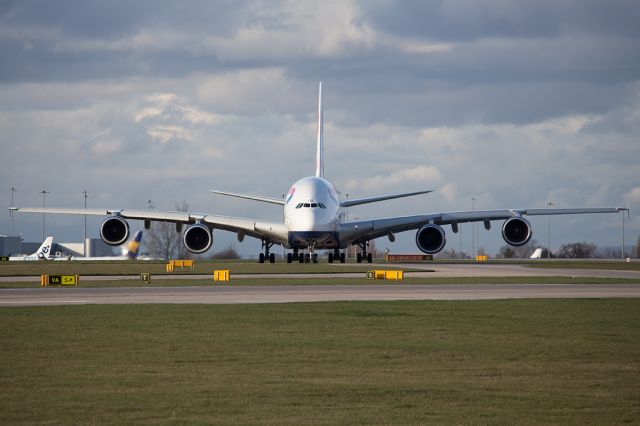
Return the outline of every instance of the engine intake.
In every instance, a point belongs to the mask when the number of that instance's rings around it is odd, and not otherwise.
[[[206,252],[212,245],[213,239],[211,232],[207,226],[201,224],[197,224],[188,228],[184,233],[183,242],[185,246],[190,252],[198,254]]]
[[[100,238],[107,244],[113,246],[118,246],[126,242],[130,234],[129,224],[123,219],[116,216],[112,216],[103,221],[100,227]]]
[[[421,251],[427,254],[435,254],[441,251],[444,247],[446,243],[445,231],[440,226],[433,224],[426,224],[420,228],[416,234],[416,244]]]
[[[529,242],[532,236],[532,229],[529,221],[521,217],[512,217],[505,221],[502,228],[502,234],[503,238],[509,245],[517,247],[522,246]]]

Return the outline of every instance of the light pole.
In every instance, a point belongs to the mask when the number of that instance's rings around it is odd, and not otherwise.
[[[621,251],[621,259],[623,259],[624,261],[625,255],[625,211],[621,211],[622,217],[622,232]]]
[[[550,253],[551,249],[550,244],[551,232],[550,223],[551,225],[550,219],[551,221],[551,217],[549,214],[548,219],[548,244],[547,259],[550,259]],[[550,208],[554,205],[551,201],[548,201],[546,204],[547,207]]]
[[[43,211],[42,218],[42,241],[44,241],[45,237],[45,214]],[[46,190],[42,190],[41,192],[43,199],[43,208],[46,208],[46,195],[50,193],[50,192]]]
[[[87,257],[87,216],[85,213],[84,218],[84,245],[83,243],[84,251],[84,256]],[[88,192],[85,188],[82,192],[84,199],[84,207],[85,211],[87,208],[87,204]]]
[[[475,238],[476,232],[476,224],[477,223],[473,222],[472,229],[472,255],[475,260],[476,254],[476,242]],[[473,194],[471,201],[472,201],[471,208],[471,210],[474,211],[474,204],[477,199]]]
[[[11,233],[10,235],[13,237],[14,235],[14,227],[13,214],[13,210],[10,210]],[[17,191],[16,188],[12,187],[10,188],[11,192],[11,207],[15,207],[14,204],[14,193]]]

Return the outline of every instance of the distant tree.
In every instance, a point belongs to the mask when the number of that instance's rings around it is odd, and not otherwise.
[[[549,252],[547,248],[545,247],[539,247],[537,248],[542,248],[541,258],[544,259],[545,259],[549,258]],[[552,252],[550,256],[550,258],[555,258],[556,257]]]
[[[152,222],[150,229],[146,231],[144,240],[147,250],[152,257],[158,257],[164,259],[187,259],[191,257],[191,253],[184,247],[183,241],[184,229],[177,233],[176,224],[168,222]],[[175,206],[177,211],[185,212],[189,210],[188,204],[184,200],[180,203],[176,202]]]
[[[509,245],[506,245],[501,247],[498,257],[508,259],[514,258],[516,257],[516,253],[513,247]]]
[[[593,243],[581,242],[575,242],[577,243],[566,244],[561,246],[557,256],[560,258],[592,258],[597,250],[597,246]]]
[[[231,259],[240,259],[241,257],[237,251],[236,252],[234,245],[232,244],[228,244],[230,245],[226,248],[213,254],[210,259],[222,259],[226,260]]]
[[[503,258],[528,258],[539,246],[535,239],[531,239],[528,243],[522,246],[518,247],[507,245],[501,247],[498,257]]]
[[[636,246],[636,250],[635,257],[640,258],[640,238],[639,236]]]
[[[435,258],[440,259],[455,259],[459,258],[459,254],[453,249],[448,249],[442,251],[434,256]]]

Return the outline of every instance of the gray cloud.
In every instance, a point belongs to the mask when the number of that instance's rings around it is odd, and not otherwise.
[[[18,204],[39,206],[42,187],[51,191],[48,205],[80,206],[82,189],[88,188],[92,206],[144,208],[150,198],[159,208],[172,209],[175,201],[185,198],[196,211],[279,220],[281,212],[247,202],[212,196],[207,190],[213,188],[276,196],[286,191],[293,181],[312,172],[313,165],[317,80],[324,80],[327,175],[344,191],[363,196],[381,192],[433,188],[439,191],[425,197],[352,210],[359,217],[469,208],[472,194],[478,196],[477,208],[542,207],[550,199],[560,207],[638,202],[640,102],[638,5],[633,2],[538,2],[527,4],[506,1],[416,2],[326,2],[309,13],[310,3],[194,2],[187,4],[156,2],[4,2],[0,8],[0,53],[5,59],[0,67],[0,182],[18,187]],[[618,238],[618,217],[558,219],[557,242],[584,239],[614,246]],[[39,218],[19,217],[17,224],[28,240],[40,238]],[[49,220],[57,238],[77,238],[72,219]],[[498,230],[482,237],[490,250],[502,245]],[[411,234],[398,239],[398,250],[414,251]],[[640,233],[640,220],[632,218],[629,232]],[[8,214],[0,218],[0,232],[8,232]],[[238,247],[247,254],[258,250],[252,242]],[[222,233],[217,238],[223,246],[234,237]]]

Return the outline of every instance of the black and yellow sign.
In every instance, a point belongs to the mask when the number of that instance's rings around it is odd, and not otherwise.
[[[46,277],[46,285],[51,286],[78,286],[79,282],[79,275],[50,275]]]
[[[150,285],[151,281],[151,277],[150,273],[144,272],[145,273],[140,273],[140,283],[143,285]]]

